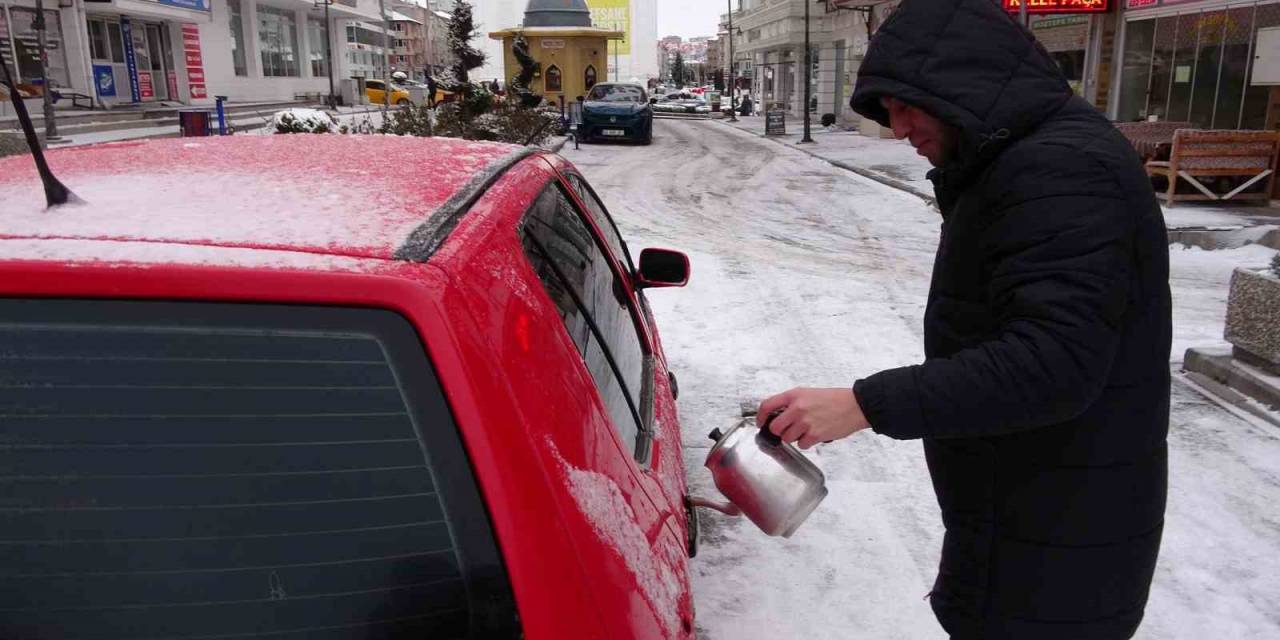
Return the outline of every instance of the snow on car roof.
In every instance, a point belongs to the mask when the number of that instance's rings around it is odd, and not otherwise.
[[[476,178],[506,164],[522,147],[445,138],[299,134],[154,140],[50,151],[48,157],[53,172],[86,203],[46,210],[42,188],[31,157],[25,154],[0,160],[0,239],[97,240],[132,241],[143,263],[146,243],[300,252],[323,255],[391,259],[416,230],[468,188],[475,188]],[[31,247],[30,253],[3,251],[3,259],[49,259],[51,255]],[[113,260],[128,260],[129,249],[113,251]],[[88,255],[72,261],[93,261]]]

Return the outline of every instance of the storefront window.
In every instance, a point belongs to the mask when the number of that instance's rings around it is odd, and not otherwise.
[[[1177,15],[1155,20],[1155,33],[1151,59],[1150,89],[1146,114],[1153,115],[1162,120],[1170,119],[1168,108],[1173,76],[1173,63],[1177,48]]]
[[[296,20],[292,12],[263,5],[258,6],[258,37],[264,76],[271,77],[294,77],[299,76],[297,53],[297,29]]]
[[[1200,14],[1194,17],[1199,32],[1198,49],[1193,76],[1193,87],[1191,99],[1189,120],[1198,128],[1209,128],[1212,124],[1213,113],[1216,102],[1223,41],[1223,33],[1226,14],[1223,10]]]
[[[1254,7],[1227,10],[1223,42],[1223,50],[1218,93],[1212,127],[1219,129],[1236,129],[1240,124],[1240,110],[1243,94],[1248,80],[1247,76],[1250,58],[1250,44],[1253,34]]]
[[[327,50],[328,32],[326,23],[322,20],[314,19],[308,19],[309,56],[312,75],[316,77],[328,77]]]
[[[1246,90],[1241,129],[1261,129],[1265,128],[1268,99],[1271,86],[1250,85]],[[1256,33],[1258,29],[1270,27],[1280,26],[1280,4],[1257,5],[1254,29],[1254,43],[1256,47]]]
[[[112,55],[111,60],[115,63],[125,63],[125,58],[121,27],[118,22],[106,22],[108,38],[111,45]]]
[[[38,38],[34,23],[36,14],[33,9],[11,7],[13,38],[16,50],[17,72],[23,82],[32,82],[41,77],[41,66],[37,42]],[[47,74],[53,87],[70,85],[60,20],[56,10],[45,10],[45,14],[47,52],[49,64]]]
[[[95,60],[108,61],[111,57],[111,52],[110,44],[107,38],[107,32],[105,22],[97,20],[90,20],[88,23],[88,30],[91,53],[91,58]]]
[[[1195,77],[1196,57],[1199,50],[1199,22],[1196,14],[1184,14],[1177,17],[1175,53],[1173,58],[1172,79],[1167,119],[1181,121],[1189,120],[1193,82]]]
[[[1147,97],[1151,76],[1151,54],[1156,23],[1152,20],[1129,22],[1126,29],[1117,114],[1118,121],[1135,121],[1145,119],[1147,115]]]
[[[246,50],[242,17],[240,0],[227,0],[230,14],[229,23],[234,73],[238,76],[247,76]]]

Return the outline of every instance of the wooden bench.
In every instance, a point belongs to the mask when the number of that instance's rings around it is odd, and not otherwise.
[[[1162,175],[1168,179],[1167,190],[1156,195],[1171,204],[1178,200],[1219,201],[1232,199],[1243,200],[1269,200],[1275,176],[1275,163],[1280,144],[1280,132],[1261,131],[1209,130],[1181,129],[1174,133],[1169,161],[1148,161],[1145,166],[1149,176]],[[1244,179],[1242,183],[1225,193],[1216,193],[1197,178],[1223,177]],[[1177,194],[1176,189],[1179,178],[1192,186],[1200,193]],[[1242,193],[1249,187],[1263,180],[1267,181],[1262,192]]]

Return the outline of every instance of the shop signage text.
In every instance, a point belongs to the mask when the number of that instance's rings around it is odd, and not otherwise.
[[[1031,15],[1063,13],[1100,13],[1107,12],[1110,8],[1110,0],[1025,0],[1027,4],[1027,13]],[[1022,0],[1002,0],[1006,10],[1012,12],[1020,12]]]
[[[161,4],[186,9],[208,12],[210,9],[210,4],[209,0],[154,0]]]
[[[181,28],[184,56],[191,99],[207,99],[207,92],[200,48],[199,25],[192,23],[182,23]]]
[[[1158,6],[1163,6],[1183,4],[1198,0],[1126,0],[1126,9],[1135,9],[1150,8]]]
[[[131,102],[141,102],[141,97],[138,80],[138,71],[136,61],[131,20],[121,17],[121,29],[125,53],[126,65],[130,83],[131,97]]]

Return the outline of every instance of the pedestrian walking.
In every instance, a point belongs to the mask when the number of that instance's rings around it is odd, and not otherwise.
[[[1109,640],[1131,637],[1141,622],[1161,542],[1166,493],[1171,333],[1167,238],[1161,212],[1137,154],[1101,113],[1073,93],[1055,63],[1029,32],[992,0],[904,0],[876,33],[860,68],[851,108],[891,129],[928,159],[943,224],[924,320],[925,362],[879,372],[842,389],[793,389],[765,400],[758,409],[762,417],[785,407],[769,428],[802,448],[867,429],[896,439],[921,439],[945,529],[938,575],[929,595],[937,619],[953,639]]]
[[[437,82],[429,72],[425,78],[425,82],[427,90],[427,99],[429,108],[434,108],[436,103]]]

